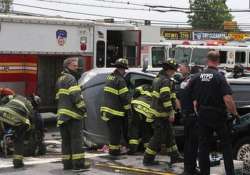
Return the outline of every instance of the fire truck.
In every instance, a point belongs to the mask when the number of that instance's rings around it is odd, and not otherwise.
[[[199,65],[205,65],[205,58],[209,50],[215,50],[219,52],[220,54],[220,66],[221,68],[225,68],[232,69],[236,64],[240,64],[245,68],[249,70],[250,68],[250,47],[248,46],[208,46],[188,45],[177,45],[175,49],[175,59],[180,63],[185,63]]]
[[[62,64],[64,59],[70,56],[77,56],[81,58],[84,71],[98,67],[110,67],[118,57],[128,57],[130,66],[140,66],[141,32],[132,25],[87,21],[89,20],[79,20],[60,18],[40,17],[16,15],[0,15],[0,87],[9,87],[15,90],[16,92],[27,96],[33,93],[37,93],[41,96],[43,109],[48,110],[54,106],[55,88],[55,83],[62,69]]]

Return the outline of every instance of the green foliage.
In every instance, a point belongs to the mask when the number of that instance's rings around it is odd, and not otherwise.
[[[192,1],[190,0],[190,8],[192,13],[188,16],[189,20],[188,22],[191,24],[194,29],[216,30],[222,30],[223,28],[224,21],[230,21],[234,18],[233,17],[228,10],[229,10],[226,4],[226,0],[194,0]]]
[[[7,13],[9,13],[10,12],[13,1],[14,0],[0,0],[0,2],[2,5],[3,9],[0,9],[0,12]]]

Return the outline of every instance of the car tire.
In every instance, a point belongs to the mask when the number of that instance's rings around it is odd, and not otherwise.
[[[233,156],[235,159],[243,161],[243,165],[244,173],[249,174],[250,174],[250,137],[243,137],[243,138],[238,140],[234,146],[233,149]]]

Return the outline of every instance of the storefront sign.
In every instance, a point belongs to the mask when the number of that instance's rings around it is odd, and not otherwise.
[[[188,40],[192,39],[192,35],[191,35],[192,33],[188,31],[163,31],[161,32],[161,36],[162,36],[167,40]]]
[[[220,39],[224,39],[226,38],[228,34],[225,32],[193,32],[193,40],[209,40]]]
[[[241,33],[229,32],[228,36],[228,40],[231,40],[238,41],[242,40],[247,37],[250,37],[250,34],[245,33]]]

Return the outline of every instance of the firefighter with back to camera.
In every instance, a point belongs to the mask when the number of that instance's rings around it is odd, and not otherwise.
[[[14,135],[14,147],[13,160],[14,168],[20,168],[24,166],[23,160],[24,148],[24,140],[27,130],[31,128],[31,123],[30,121],[32,116],[33,110],[33,109],[32,105],[28,99],[20,95],[15,94],[13,90],[6,91],[6,88],[4,92],[4,89],[1,94],[0,118],[1,123],[4,123],[13,128],[14,132],[13,137]]]
[[[145,166],[157,165],[160,162],[155,161],[155,157],[159,148],[162,144],[166,144],[167,150],[170,156],[170,162],[173,163],[183,161],[183,157],[179,153],[177,146],[175,142],[175,136],[174,131],[172,126],[172,122],[174,122],[175,116],[175,110],[174,110],[176,95],[174,91],[173,92],[174,87],[174,83],[170,78],[174,75],[178,66],[174,59],[170,59],[165,61],[162,63],[163,69],[159,73],[157,77],[153,80],[152,89],[153,90],[152,95],[151,109],[154,117],[154,121],[153,126],[154,132],[152,137],[149,142],[149,144],[145,151],[143,162]]]
[[[108,127],[109,131],[110,142],[109,147],[109,154],[115,157],[120,155],[121,143],[121,135],[127,134],[127,129],[125,129],[127,124],[127,117],[130,113],[131,108],[130,105],[130,98],[128,89],[127,84],[124,78],[125,73],[128,68],[128,60],[123,58],[116,59],[115,65],[116,69],[112,73],[107,76],[104,88],[104,97],[102,105],[100,110],[102,119],[107,122]]]

